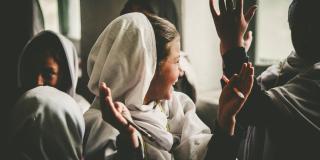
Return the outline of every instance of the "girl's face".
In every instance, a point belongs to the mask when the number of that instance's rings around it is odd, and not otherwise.
[[[26,87],[32,88],[38,86],[49,86],[57,88],[63,91],[66,91],[61,87],[61,83],[63,75],[61,68],[61,67],[56,59],[52,56],[48,55],[38,59],[34,59],[32,63],[33,63],[28,70],[32,73],[28,73],[27,77],[28,77],[26,81],[24,83],[28,86]]]
[[[180,57],[180,38],[178,37],[172,41],[167,44],[167,48],[168,56],[160,62],[160,63],[152,80],[146,96],[145,99],[145,103],[150,103],[148,102],[166,99],[170,99],[172,97],[173,89],[173,85],[177,82],[179,75],[181,71],[179,63]]]
[[[59,67],[58,63],[54,58],[49,56],[50,57],[46,57],[39,67],[38,73],[36,73],[36,85],[39,86],[46,85],[58,88],[59,72]]]

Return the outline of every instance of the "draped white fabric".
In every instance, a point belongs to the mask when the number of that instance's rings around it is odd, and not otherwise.
[[[77,104],[74,99],[65,93],[60,91],[55,88],[47,86],[40,86],[30,90],[23,94],[14,107],[11,115],[9,133],[10,131],[9,145],[14,157],[18,159],[76,159],[82,159],[82,143],[85,127],[83,116]]]

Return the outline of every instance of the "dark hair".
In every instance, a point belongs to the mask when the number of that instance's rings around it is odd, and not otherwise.
[[[288,18],[289,24],[291,31],[291,36],[293,45],[298,55],[302,58],[306,60],[310,61],[314,63],[320,61],[320,55],[318,52],[318,48],[319,44],[318,40],[320,36],[320,19],[316,17],[319,15],[319,9],[318,9],[320,2],[316,0],[293,0],[289,8]]]
[[[157,53],[157,64],[158,64],[164,59],[168,56],[167,45],[168,43],[172,41],[176,38],[180,36],[174,25],[167,20],[166,20],[155,15],[149,14],[145,14],[152,26],[155,34],[156,43]]]
[[[155,12],[151,6],[149,2],[148,4],[146,0],[128,0],[124,7],[121,11],[120,14],[122,15],[128,13],[135,12],[139,12],[149,14],[155,14]]]

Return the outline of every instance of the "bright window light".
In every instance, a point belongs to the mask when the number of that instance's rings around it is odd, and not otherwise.
[[[291,41],[290,31],[288,23],[288,9],[290,4],[292,0],[259,0],[258,3],[257,28],[257,33],[255,37],[257,38],[257,42],[255,60],[255,65],[269,65],[274,64],[286,58],[293,49]]]

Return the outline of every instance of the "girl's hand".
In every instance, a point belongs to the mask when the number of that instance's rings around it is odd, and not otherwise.
[[[237,47],[245,47],[246,51],[249,49],[252,41],[252,32],[249,31],[245,36],[250,21],[254,15],[257,8],[257,5],[251,6],[244,16],[243,11],[243,0],[237,0],[235,6],[232,0],[219,0],[219,6],[220,14],[215,9],[215,0],[210,0],[210,7],[213,19],[216,27],[217,33],[221,41],[220,45],[220,49],[222,56],[226,52],[232,48]]]
[[[235,118],[238,112],[240,111],[244,104],[251,91],[253,84],[254,68],[253,68],[251,63],[244,63],[241,70],[239,75],[234,75],[226,85],[223,89],[220,96],[219,102],[218,121],[218,125],[223,129],[230,135],[233,135],[234,133],[235,126],[236,122],[236,118]],[[244,98],[240,98],[235,92],[233,88],[237,88],[244,96]]]
[[[123,103],[119,102],[113,102],[110,88],[108,88],[104,82],[102,82],[99,87],[100,91],[100,100],[102,116],[104,120],[105,121],[109,123],[114,127],[119,130],[120,134],[126,135],[130,136],[131,141],[133,148],[138,148],[139,146],[139,142],[137,134],[134,133],[137,132],[135,128],[131,126],[123,116],[124,115],[127,117],[131,117],[130,113],[126,106]]]

